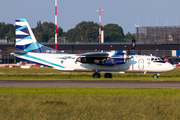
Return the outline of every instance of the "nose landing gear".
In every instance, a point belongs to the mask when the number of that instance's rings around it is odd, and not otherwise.
[[[158,78],[159,76],[159,74],[155,74],[154,73],[153,78]]]

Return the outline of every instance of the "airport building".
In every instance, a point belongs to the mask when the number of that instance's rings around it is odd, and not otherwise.
[[[151,27],[136,27],[136,38],[137,42],[143,42],[144,44],[148,43],[149,44],[180,44],[180,26],[155,26]]]

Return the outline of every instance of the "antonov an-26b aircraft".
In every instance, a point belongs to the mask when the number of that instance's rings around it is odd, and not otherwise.
[[[120,51],[110,52],[95,52],[80,54],[67,54],[63,52],[44,46],[41,44],[37,43],[36,39],[26,19],[22,18],[21,19],[17,19],[15,22],[16,28],[16,48],[7,48],[16,58],[21,60],[39,64],[51,67],[51,68],[62,71],[66,71],[89,72],[94,72],[93,77],[94,78],[100,78],[101,76],[98,72],[105,73],[104,76],[106,78],[112,78],[112,74],[110,73],[120,73],[129,72],[136,73],[134,72],[143,73],[157,73],[152,77],[157,78],[158,76],[157,72],[158,73],[170,71],[174,69],[174,68],[170,63],[166,62],[163,61],[160,57],[150,56],[139,55],[131,54],[124,53]]]

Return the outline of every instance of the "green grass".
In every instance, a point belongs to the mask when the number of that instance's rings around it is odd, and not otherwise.
[[[36,120],[42,119],[46,120],[50,119],[53,120],[64,119],[74,120],[81,119],[79,120],[90,119],[105,119],[120,120],[118,119],[127,120],[142,120],[146,119],[147,120],[176,119],[180,119],[180,89],[119,89],[87,88],[14,88],[10,87],[8,88],[0,88],[0,119],[6,120],[13,119],[23,120],[27,120],[31,119]]]
[[[140,81],[180,81],[180,69],[178,68],[177,68],[172,71],[164,73],[160,73],[160,77],[157,79],[152,78],[152,75],[153,77],[154,73],[145,73],[147,74],[139,73],[131,73],[117,74],[113,74],[113,78],[109,79],[110,78],[104,78],[104,74],[101,74],[102,77],[100,79],[96,79],[92,78],[93,72],[63,72],[50,68],[44,67],[46,68],[32,68],[28,69],[14,68],[9,68],[1,67],[0,70],[0,80],[121,80]]]

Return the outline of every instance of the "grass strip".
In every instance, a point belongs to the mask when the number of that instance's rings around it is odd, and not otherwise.
[[[46,68],[32,68],[28,69],[14,68],[7,68],[4,67],[0,68],[0,80],[121,80],[140,81],[180,81],[180,69],[178,68],[177,68],[172,71],[164,73],[160,73],[160,77],[158,79],[154,79],[152,76],[155,74],[153,73],[145,73],[147,74],[139,73],[134,73],[116,74],[117,73],[112,74],[113,76],[113,78],[104,78],[104,74],[101,74],[102,77],[100,79],[96,79],[92,78],[92,76],[93,72],[63,72],[55,70],[54,69],[45,67]]]
[[[54,120],[61,119],[107,119],[121,119],[125,120],[134,119],[180,119],[180,89],[118,89],[114,89],[110,88],[106,89],[102,88],[22,88],[6,87],[4,88],[0,88],[0,107],[1,105],[0,114],[0,119],[10,119],[27,120],[32,119],[36,120],[43,119],[50,119]]]

